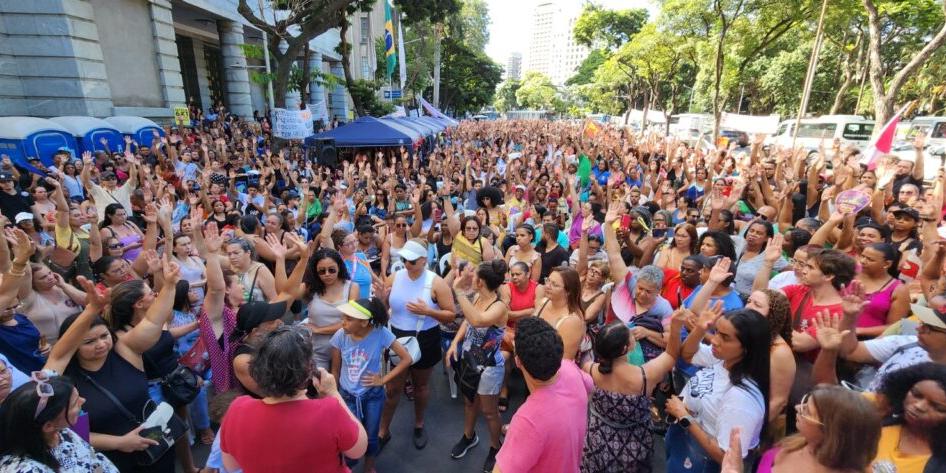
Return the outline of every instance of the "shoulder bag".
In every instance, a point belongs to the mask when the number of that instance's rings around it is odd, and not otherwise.
[[[158,442],[158,445],[152,445],[143,450],[135,452],[136,460],[139,465],[147,466],[155,463],[163,457],[174,445],[176,441],[186,434],[187,426],[176,414],[172,414],[164,426],[155,426],[147,429],[143,429],[138,433],[142,437],[149,438]],[[91,384],[109,399],[116,407],[119,412],[130,420],[133,425],[139,426],[143,423],[124,406],[109,390],[102,386],[85,373],[81,375]],[[145,404],[145,410],[149,404],[153,404],[153,400]]]

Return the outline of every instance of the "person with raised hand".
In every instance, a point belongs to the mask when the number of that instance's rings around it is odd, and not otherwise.
[[[694,322],[692,330],[682,348],[682,359],[701,367],[682,390],[683,397],[672,397],[667,400],[666,411],[675,420],[666,433],[667,472],[703,471],[707,468],[718,468],[728,446],[730,428],[737,427],[749,434],[748,441],[743,444],[741,455],[744,459],[761,440],[767,420],[766,412],[769,387],[769,355],[771,340],[767,319],[754,310],[748,308],[723,313],[723,304],[718,301],[707,310],[702,311]],[[709,337],[710,345],[701,344],[710,329],[716,330]]]
[[[31,270],[28,264],[30,259],[36,251],[35,245],[26,233],[19,229],[6,229],[0,238],[4,238],[3,247],[12,242],[13,263],[8,272],[4,274],[0,293],[0,352],[19,370],[26,373],[39,370],[43,366],[50,346],[42,339],[40,331],[26,315],[20,312],[22,299],[26,297],[31,290]]]

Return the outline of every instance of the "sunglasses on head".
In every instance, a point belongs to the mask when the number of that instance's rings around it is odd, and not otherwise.
[[[318,275],[335,274],[338,272],[338,269],[334,267],[331,267],[327,268],[321,268],[317,270]]]

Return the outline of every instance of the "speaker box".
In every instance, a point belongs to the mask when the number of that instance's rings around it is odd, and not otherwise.
[[[318,164],[329,167],[333,169],[337,166],[338,152],[333,138],[323,138],[315,140],[315,159]]]

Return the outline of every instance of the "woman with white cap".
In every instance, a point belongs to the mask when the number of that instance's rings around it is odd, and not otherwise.
[[[405,268],[393,274],[387,281],[386,287],[378,289],[376,296],[387,301],[391,311],[391,328],[397,337],[415,337],[421,354],[412,364],[410,372],[415,395],[415,415],[413,440],[416,448],[421,449],[426,446],[427,438],[424,428],[424,412],[429,398],[428,383],[432,369],[442,358],[440,323],[447,323],[454,320],[456,313],[453,294],[450,287],[443,279],[427,269],[427,249],[420,240],[413,239],[407,241],[397,254],[405,263]],[[405,381],[405,375],[399,375],[387,384],[387,398],[379,431],[382,448],[390,438],[389,427]]]

